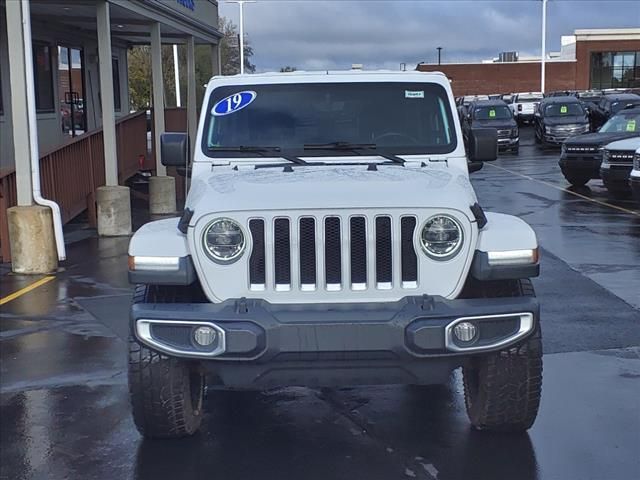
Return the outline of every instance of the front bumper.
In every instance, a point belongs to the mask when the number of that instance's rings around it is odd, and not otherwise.
[[[536,299],[528,297],[448,300],[438,297],[407,297],[392,303],[277,305],[261,300],[229,300],[220,304],[135,304],[131,311],[132,331],[139,342],[170,356],[208,360],[202,363],[221,385],[240,388],[266,388],[285,385],[338,385],[412,383],[436,383],[442,381],[470,355],[500,350],[521,342],[533,332],[539,320],[539,307]],[[217,342],[206,348],[196,345],[193,333],[196,327],[213,326],[218,331]],[[456,339],[453,328],[462,321],[472,322],[479,330],[475,340],[467,344]]]
[[[600,169],[602,158],[601,152],[594,154],[575,154],[563,153],[558,163],[563,172],[572,172],[581,173],[586,172],[591,174],[591,178],[595,179],[600,178]]]
[[[629,180],[632,167],[630,164],[629,167],[615,166],[600,169],[600,175],[606,188],[611,191],[629,191]]]
[[[515,137],[511,138],[507,137],[499,137],[498,140],[498,144],[499,150],[503,151],[506,150],[514,149],[519,147],[519,137]]]

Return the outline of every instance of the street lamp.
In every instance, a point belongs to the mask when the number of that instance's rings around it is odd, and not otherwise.
[[[546,56],[546,20],[547,0],[542,0],[542,35],[541,58],[541,93],[545,93],[545,78]]]
[[[226,0],[226,3],[237,3],[239,6],[239,34],[240,64],[240,74],[244,74],[244,37],[243,14],[243,8],[245,3],[256,3],[256,0]]]
[[[442,51],[443,47],[437,47],[438,53],[438,65],[442,64],[441,63],[441,49]]]

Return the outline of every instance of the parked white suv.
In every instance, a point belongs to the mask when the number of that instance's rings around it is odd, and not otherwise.
[[[608,143],[604,148],[600,170],[600,175],[606,188],[612,196],[619,198],[625,198],[631,195],[630,183],[629,182],[634,160],[635,153],[640,147],[640,135],[633,137]]]
[[[520,124],[533,121],[535,112],[539,104],[543,98],[543,94],[538,92],[530,92],[526,93],[517,93],[513,95],[512,102],[509,106],[513,112],[518,124]]]
[[[638,148],[635,153],[633,163],[633,168],[630,174],[629,181],[630,189],[631,187],[633,197],[638,204],[640,204],[640,148]]]
[[[263,389],[285,385],[324,386],[386,384],[427,384],[447,382],[452,370],[462,366],[467,409],[472,424],[478,429],[516,431],[528,429],[536,418],[541,390],[542,355],[538,305],[529,278],[539,275],[538,248],[535,232],[518,217],[482,212],[468,176],[498,154],[496,129],[474,129],[469,135],[469,164],[448,79],[440,73],[396,72],[301,72],[212,78],[208,84],[190,167],[191,184],[183,216],[148,223],[135,233],[129,247],[130,282],[138,284],[132,308],[129,379],[134,423],[148,437],[173,437],[193,434],[201,424],[205,377],[210,389]],[[162,162],[167,165],[185,165],[188,140],[186,134],[168,133],[162,137]]]

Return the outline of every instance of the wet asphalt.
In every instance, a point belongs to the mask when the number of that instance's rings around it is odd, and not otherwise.
[[[275,479],[487,479],[630,480],[640,478],[640,209],[630,201],[611,201],[599,180],[574,193],[568,190],[557,165],[558,151],[540,151],[526,129],[519,156],[505,155],[471,176],[482,206],[487,210],[519,215],[536,229],[542,249],[542,275],[534,282],[542,307],[544,358],[543,396],[539,418],[527,435],[496,435],[471,431],[464,409],[459,371],[446,386],[423,388],[397,386],[341,389],[288,388],[259,393],[227,393],[210,391],[206,401],[208,410],[202,432],[193,438],[174,441],[147,441],[138,436],[130,417],[126,381],[126,353],[127,317],[131,291],[126,278],[127,238],[97,238],[94,231],[79,222],[66,227],[69,258],[52,281],[0,307],[0,479]],[[5,264],[0,280],[3,297],[33,282],[34,278],[9,274]],[[146,220],[142,210],[136,209],[135,224]]]

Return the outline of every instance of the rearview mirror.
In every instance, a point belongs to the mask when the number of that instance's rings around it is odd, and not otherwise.
[[[479,162],[496,160],[498,153],[498,143],[497,130],[492,128],[476,128],[471,130],[469,137],[469,157],[472,162]]]
[[[168,132],[161,134],[161,163],[165,166],[185,166],[187,162],[189,139],[188,135],[186,133],[178,132]]]

